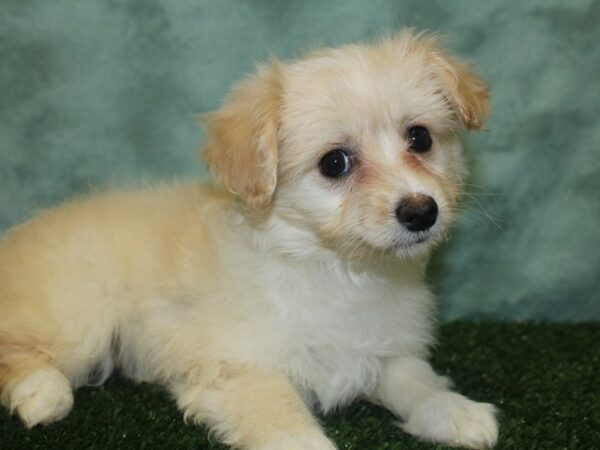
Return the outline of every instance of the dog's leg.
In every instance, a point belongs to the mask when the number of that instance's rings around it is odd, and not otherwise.
[[[403,430],[424,439],[448,445],[479,449],[493,446],[497,440],[498,430],[495,414],[495,408],[491,404],[475,402],[450,390],[450,380],[436,374],[428,363],[422,359],[406,357],[391,359],[384,362],[380,383],[375,394],[375,400],[381,403],[404,420]]]
[[[69,380],[62,373],[43,358],[35,354],[19,354],[0,358],[0,402],[12,412],[16,412],[27,427],[32,427],[38,424],[45,424],[59,420],[66,416],[71,410],[73,403],[73,394]]]
[[[245,368],[222,376],[208,384],[185,382],[173,383],[170,388],[175,395],[179,408],[183,411],[185,419],[206,425],[225,443],[244,450],[335,450],[335,446],[329,441],[293,387],[285,378],[261,371]]]

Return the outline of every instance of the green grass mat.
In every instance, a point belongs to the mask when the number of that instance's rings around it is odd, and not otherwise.
[[[498,449],[576,449],[589,450],[600,449],[600,323],[568,325],[473,323],[450,323],[442,326],[433,362],[439,371],[452,377],[459,391],[477,400],[493,402],[501,411],[501,431]],[[138,385],[113,376],[102,388],[83,388],[77,392],[74,410],[65,420],[53,425],[27,430],[4,410],[0,411],[0,449],[62,449],[222,449],[226,448],[209,440],[205,429],[184,424],[174,404],[160,387],[142,384]],[[394,417],[380,408],[364,403],[357,404],[321,420],[328,434],[343,450],[408,449],[434,449],[439,447],[421,442],[403,433],[394,424]]]

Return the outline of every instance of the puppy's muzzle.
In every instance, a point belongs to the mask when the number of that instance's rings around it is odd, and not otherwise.
[[[433,198],[427,195],[421,194],[414,194],[402,199],[395,211],[398,222],[411,232],[424,231],[432,227],[436,222],[438,214],[438,208],[437,204]]]

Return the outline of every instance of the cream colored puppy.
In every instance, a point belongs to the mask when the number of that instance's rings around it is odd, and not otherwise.
[[[437,442],[476,448],[494,445],[498,433],[492,405],[471,401],[449,389],[449,380],[434,373],[426,360],[432,340],[433,299],[422,278],[428,251],[447,234],[464,170],[457,130],[479,128],[488,110],[488,92],[483,82],[439,47],[435,38],[404,32],[371,45],[355,45],[313,52],[298,60],[258,67],[258,73],[239,84],[220,110],[208,116],[205,159],[217,182],[216,186],[182,185],[79,199],[43,213],[7,233],[0,246],[0,384],[2,402],[29,427],[62,419],[73,406],[73,388],[103,381],[115,366],[132,379],[164,384],[174,396],[186,419],[209,425],[228,445],[247,450],[334,450],[310,412],[313,407],[325,412],[363,396],[383,405],[402,418],[406,432]]]

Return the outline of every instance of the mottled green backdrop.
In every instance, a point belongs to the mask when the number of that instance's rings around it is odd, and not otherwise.
[[[26,218],[33,209],[52,205],[71,195],[111,183],[135,184],[141,180],[201,176],[206,173],[194,158],[201,136],[194,114],[216,108],[230,84],[252,69],[254,61],[267,58],[270,52],[282,58],[298,55],[303,49],[372,38],[405,25],[442,32],[450,48],[476,62],[478,71],[489,81],[493,92],[493,112],[486,132],[465,137],[474,172],[465,210],[452,242],[437,254],[430,274],[446,318],[469,317],[569,320],[600,320],[600,0],[427,1],[423,0],[258,1],[46,0],[0,0],[0,230]]]

